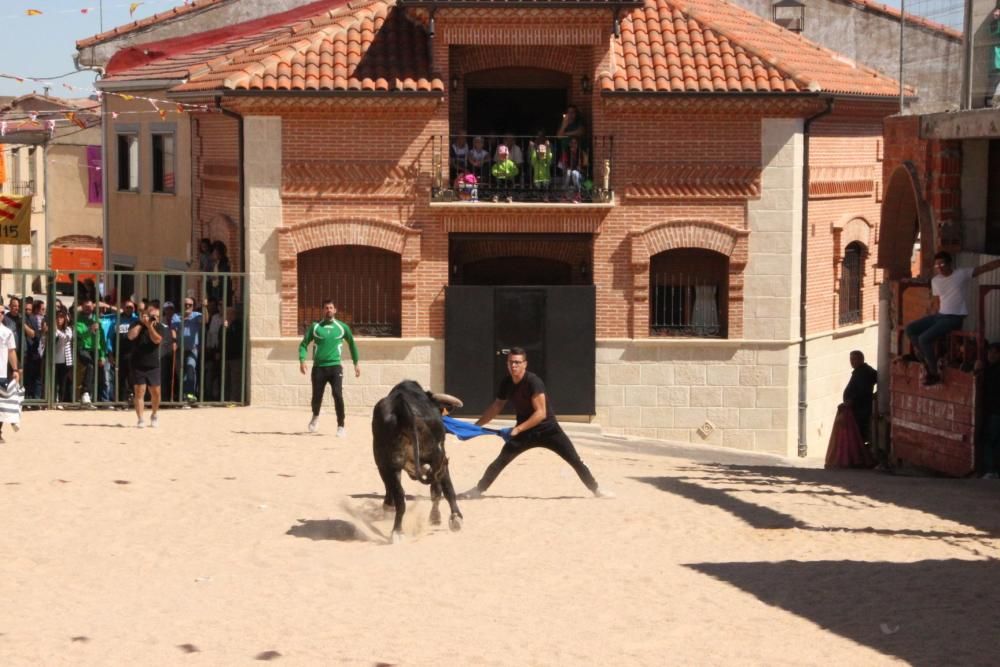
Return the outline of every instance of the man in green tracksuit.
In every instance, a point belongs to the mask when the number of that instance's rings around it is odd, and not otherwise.
[[[310,324],[299,347],[300,370],[302,374],[306,373],[305,360],[310,343],[315,343],[314,363],[311,375],[312,389],[312,408],[313,416],[308,426],[309,432],[315,432],[317,428],[323,393],[327,384],[331,385],[334,398],[338,424],[337,437],[345,437],[345,410],[343,396],[342,344],[345,339],[348,343],[354,364],[355,377],[360,377],[359,354],[350,328],[345,324],[335,319],[337,311],[332,299],[323,302],[324,320]]]

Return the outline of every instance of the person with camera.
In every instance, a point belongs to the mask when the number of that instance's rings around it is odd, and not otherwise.
[[[128,332],[127,337],[132,343],[131,357],[130,361],[135,398],[134,403],[137,416],[137,428],[145,428],[146,424],[144,419],[145,395],[148,386],[151,398],[151,410],[150,427],[158,427],[158,412],[161,396],[160,345],[164,337],[171,335],[168,327],[160,321],[158,308],[150,305]]]

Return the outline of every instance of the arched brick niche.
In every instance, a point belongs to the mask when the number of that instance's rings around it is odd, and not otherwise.
[[[878,251],[878,267],[885,270],[889,279],[894,280],[910,277],[913,248],[919,234],[921,275],[930,276],[933,255],[936,251],[937,235],[930,208],[921,193],[923,192],[915,166],[910,162],[905,162],[895,169],[887,183],[882,205]]]
[[[650,261],[653,256],[669,250],[682,249],[699,249],[712,251],[728,258],[729,283],[728,288],[728,338],[740,338],[743,334],[743,298],[744,272],[748,257],[748,230],[737,229],[725,224],[710,220],[695,220],[681,219],[655,223],[641,231],[630,234],[633,283],[633,336],[638,337],[650,336],[649,309],[648,305],[650,284],[649,279]]]
[[[297,335],[298,291],[298,257],[300,253],[328,246],[368,246],[393,252],[400,256],[402,265],[402,306],[403,336],[407,336],[406,323],[415,321],[416,295],[416,269],[420,258],[419,231],[385,220],[348,218],[344,219],[321,219],[279,229],[279,257],[281,269],[280,301],[281,305],[281,334],[288,336]]]

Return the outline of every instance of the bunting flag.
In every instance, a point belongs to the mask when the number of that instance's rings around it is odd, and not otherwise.
[[[41,15],[44,13],[40,10],[34,9],[28,9],[24,11],[27,16],[36,16]]]
[[[143,2],[131,2],[129,9],[130,19],[134,15],[135,11],[142,5],[145,3]]]
[[[0,195],[0,245],[30,245],[31,196]]]

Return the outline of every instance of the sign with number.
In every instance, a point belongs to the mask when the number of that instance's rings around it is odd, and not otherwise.
[[[30,245],[31,202],[32,196],[0,195],[0,245]]]

